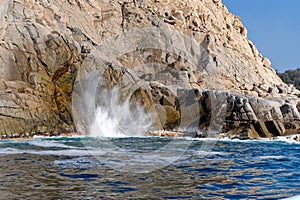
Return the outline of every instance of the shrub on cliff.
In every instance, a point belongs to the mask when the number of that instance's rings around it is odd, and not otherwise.
[[[283,73],[278,73],[278,74],[283,81],[288,84],[294,84],[297,89],[300,89],[300,68],[299,68],[295,70],[288,70]]]

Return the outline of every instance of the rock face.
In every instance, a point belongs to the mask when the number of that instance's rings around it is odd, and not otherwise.
[[[107,59],[101,69],[114,69],[113,65],[121,66],[133,71],[136,80],[147,81],[147,86],[135,92],[143,101],[147,108],[153,111],[153,105],[160,105],[155,108],[158,114],[157,127],[161,129],[172,129],[196,126],[201,129],[232,130],[242,130],[250,137],[269,137],[273,135],[284,135],[299,129],[299,101],[296,97],[300,92],[293,87],[285,85],[270,66],[270,61],[259,53],[252,42],[247,39],[247,30],[242,24],[239,18],[230,14],[220,0],[192,0],[188,1],[132,0],[117,1],[113,0],[62,0],[58,1],[50,0],[2,0],[0,9],[0,137],[18,137],[35,134],[56,134],[75,131],[71,102],[74,83],[82,69],[91,70],[89,62],[98,59],[99,55],[104,53]],[[212,96],[216,99],[219,94],[228,103],[211,103]],[[220,120],[214,125],[207,125],[212,117]],[[152,30],[160,30],[159,34],[165,40],[159,39]],[[212,107],[219,107],[222,113],[212,112]],[[109,82],[113,82],[113,72],[108,72]],[[225,90],[231,93],[213,92],[216,90]],[[188,115],[197,108],[195,115]],[[151,40],[151,48],[146,47]],[[196,100],[189,104],[190,99]],[[166,44],[173,44],[169,46],[162,46]]]

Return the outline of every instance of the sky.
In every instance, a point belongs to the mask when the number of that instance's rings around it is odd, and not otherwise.
[[[269,58],[272,64],[272,67],[280,72],[282,72],[288,69],[293,69],[300,68],[300,0],[222,0],[223,4],[227,7],[229,11],[241,18],[243,25],[248,29],[248,38],[252,41],[263,56]]]

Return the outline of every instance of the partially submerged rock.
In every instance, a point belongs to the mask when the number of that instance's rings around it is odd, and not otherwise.
[[[148,133],[147,136],[151,136],[162,137],[184,137],[184,134],[176,131],[153,131],[155,132]]]
[[[299,99],[286,99],[278,98],[268,99],[218,91],[209,91],[203,92],[197,91],[197,98],[189,98],[189,102],[181,101],[177,106],[180,111],[190,111],[189,105],[197,104],[197,111],[194,106],[193,112],[189,112],[189,115],[181,115],[177,126],[175,127],[182,133],[192,131],[196,137],[215,137],[222,132],[230,138],[247,139],[272,138],[272,137],[296,134],[300,132],[300,119],[299,115],[300,111],[297,107]],[[195,94],[195,90],[185,90],[185,96],[188,97],[188,93]],[[162,102],[160,106],[165,106]]]

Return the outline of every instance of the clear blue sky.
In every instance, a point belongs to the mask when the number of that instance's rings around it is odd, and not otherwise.
[[[259,51],[265,57],[269,58],[272,63],[272,67],[281,72],[290,69],[300,68],[300,0],[222,0],[223,4],[225,4],[229,11],[241,18],[243,25],[248,29],[248,38],[255,44]]]

